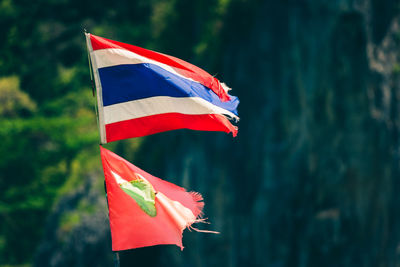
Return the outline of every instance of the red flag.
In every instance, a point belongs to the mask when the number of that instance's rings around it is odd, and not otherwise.
[[[163,244],[174,244],[183,249],[182,240],[182,233],[185,228],[192,228],[191,224],[203,221],[199,218],[201,215],[203,206],[202,197],[199,193],[192,192],[188,192],[183,188],[153,176],[140,169],[112,152],[100,146],[101,155],[106,184],[109,209],[109,215],[112,240],[112,250],[116,251]]]

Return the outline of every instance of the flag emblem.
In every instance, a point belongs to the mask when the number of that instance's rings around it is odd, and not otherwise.
[[[114,177],[116,181],[123,191],[133,198],[142,210],[146,213],[152,217],[156,216],[157,212],[155,206],[155,191],[153,187],[144,177],[137,173],[133,174],[132,177],[133,179],[129,181],[124,179],[115,172],[111,171],[112,176]]]

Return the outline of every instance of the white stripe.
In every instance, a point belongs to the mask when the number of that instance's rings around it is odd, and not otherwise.
[[[104,107],[105,123],[108,124],[142,117],[166,113],[178,113],[191,115],[210,114],[223,114],[232,118],[239,119],[236,115],[229,111],[215,105],[199,97],[186,97],[180,98],[165,96],[158,96],[156,97],[152,97],[116,104]]]
[[[96,59],[97,67],[99,68],[108,67],[126,64],[135,64],[150,63],[158,66],[164,69],[169,72],[174,74],[182,78],[193,81],[195,80],[184,76],[176,72],[174,68],[168,65],[142,56],[133,52],[124,49],[112,48],[96,50],[92,54]]]
[[[120,185],[124,183],[127,183],[128,181],[124,179],[118,174],[114,172],[111,170],[110,170],[115,179],[119,186]]]

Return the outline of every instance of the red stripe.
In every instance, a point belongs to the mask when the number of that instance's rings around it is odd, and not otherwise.
[[[124,139],[144,136],[166,131],[180,129],[186,129],[206,131],[220,131],[228,133],[232,132],[234,138],[237,134],[237,127],[233,126],[225,116],[217,114],[191,115],[176,113],[166,113],[155,115],[108,124],[106,124],[106,136],[107,142],[110,142]]]
[[[153,51],[132,45],[108,39],[97,36],[90,34],[90,38],[93,50],[96,50],[112,48],[124,49],[135,53],[145,57],[149,59],[154,60],[172,67],[180,74],[185,77],[190,78],[200,83],[209,88],[213,91],[219,96],[222,101],[226,101],[230,100],[230,97],[222,87],[219,80],[200,68],[178,58]]]

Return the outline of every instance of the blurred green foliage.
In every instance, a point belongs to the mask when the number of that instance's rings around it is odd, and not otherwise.
[[[9,118],[21,116],[22,117],[26,114],[31,114],[37,110],[36,103],[31,100],[28,94],[20,90],[19,81],[18,76],[11,76],[0,79],[0,113],[2,117],[7,117]]]

